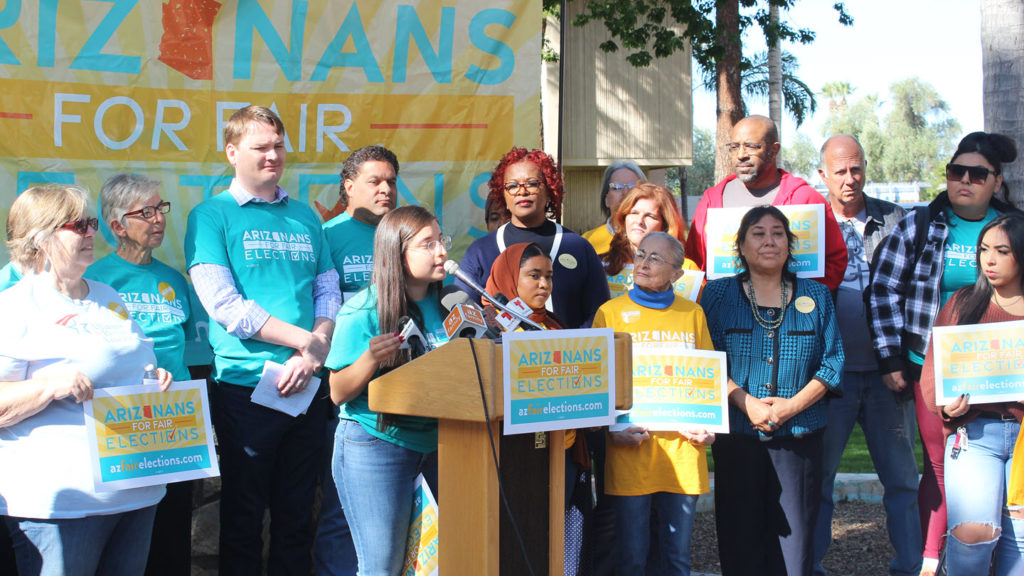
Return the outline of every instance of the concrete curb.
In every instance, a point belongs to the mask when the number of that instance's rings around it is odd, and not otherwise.
[[[872,473],[860,474],[840,473],[836,477],[833,495],[834,502],[859,501],[873,503],[882,503],[883,490],[877,475]],[[710,476],[710,492],[699,497],[697,505],[697,513],[714,511],[714,476],[713,472]]]

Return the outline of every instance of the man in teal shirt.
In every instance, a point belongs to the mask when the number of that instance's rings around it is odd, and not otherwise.
[[[197,295],[210,317],[210,340],[214,354],[211,392],[214,423],[219,443],[222,479],[219,574],[262,574],[262,535],[264,510],[269,506],[271,517],[268,574],[294,573],[305,574],[311,572],[312,506],[322,454],[326,405],[315,400],[304,414],[294,417],[249,401],[267,361],[284,365],[276,386],[281,397],[302,391],[324,364],[340,302],[337,277],[317,214],[307,205],[291,199],[278,185],[285,163],[284,127],[279,117],[266,107],[250,106],[233,114],[224,128],[225,153],[236,174],[228,190],[199,204],[189,214],[185,245],[186,261]]]
[[[353,151],[342,166],[340,196],[346,211],[324,224],[326,239],[339,275],[341,293],[346,302],[360,290],[370,284],[373,267],[373,247],[376,228],[381,219],[396,206],[399,163],[394,153],[381,145],[371,145]],[[327,456],[321,482],[322,492],[321,511],[314,548],[314,563],[317,575],[338,576],[355,575],[357,566],[356,556],[350,532],[332,479],[331,450],[325,450]],[[332,406],[327,428],[327,447],[332,445],[337,422],[337,408]]]

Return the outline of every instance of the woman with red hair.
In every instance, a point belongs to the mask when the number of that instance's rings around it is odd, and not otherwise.
[[[494,261],[509,245],[537,242],[551,258],[553,265],[553,291],[546,307],[563,320],[566,328],[577,328],[589,324],[598,307],[610,298],[603,266],[591,245],[583,238],[554,221],[561,216],[562,180],[554,160],[543,151],[514,148],[502,158],[493,172],[489,184],[490,189],[489,200],[497,201],[508,210],[511,220],[486,236],[478,239],[468,248],[459,267],[480,286],[486,282]],[[460,279],[455,283],[468,292],[473,293]]]

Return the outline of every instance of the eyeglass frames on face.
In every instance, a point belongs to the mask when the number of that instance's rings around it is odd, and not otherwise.
[[[416,247],[421,250],[431,253],[436,253],[439,247],[443,248],[447,250],[451,249],[453,238],[449,235],[441,235],[439,239],[426,242]]]
[[[146,206],[141,209],[125,213],[123,217],[141,216],[144,219],[149,220],[155,216],[157,212],[164,214],[168,214],[171,208],[171,203],[168,201],[164,201],[154,206]]]
[[[59,229],[71,230],[83,236],[87,234],[89,227],[94,231],[98,230],[98,218],[83,217],[82,219],[64,224],[59,227]]]
[[[535,194],[539,192],[540,188],[543,184],[543,182],[539,180],[529,180],[524,182],[510,181],[506,182],[503,187],[506,194],[514,195],[521,189],[525,189],[526,192],[530,194]]]
[[[983,166],[969,166],[950,163],[946,165],[946,174],[947,180],[958,181],[962,180],[965,173],[969,175],[970,183],[979,185],[985,183],[989,175],[998,175],[999,172],[991,170]]]

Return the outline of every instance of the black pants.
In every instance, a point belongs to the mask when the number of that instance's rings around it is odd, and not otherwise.
[[[813,571],[813,535],[820,502],[822,455],[822,435],[820,431],[801,438],[780,438],[764,442],[755,437],[736,434],[719,436],[712,447],[715,464],[715,491],[716,525],[723,576],[810,576]]]

